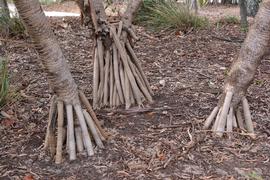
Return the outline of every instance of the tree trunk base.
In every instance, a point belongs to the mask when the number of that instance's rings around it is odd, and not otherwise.
[[[234,95],[237,96],[239,95],[232,93],[234,92],[230,90],[226,92],[224,101],[220,106],[216,106],[206,120],[204,124],[203,129],[208,129],[212,124],[212,131],[217,135],[221,137],[222,137],[224,133],[228,133],[228,135],[233,132],[233,128],[239,128],[243,131],[247,133],[250,137],[255,138],[256,136],[254,132],[254,128],[252,123],[250,110],[249,107],[246,97],[242,97],[241,101],[242,103],[242,107],[240,106],[236,108],[232,105],[232,100]],[[243,111],[244,119],[242,116],[241,109]]]
[[[96,42],[96,46],[94,58],[94,68],[93,91],[93,107],[98,108],[106,106],[114,107],[125,104],[127,110],[132,104],[136,104],[142,107],[144,99],[151,103],[153,102],[151,89],[148,81],[143,71],[139,61],[132,47],[132,39],[138,39],[131,28],[126,28],[122,21],[117,24],[106,25],[107,33],[108,35],[104,38],[103,34],[97,35]]]
[[[55,159],[55,164],[59,164],[63,161],[62,154],[64,145],[65,143],[69,156],[70,160],[76,160],[76,151],[81,152],[85,150],[89,156],[94,155],[93,147],[90,136],[94,141],[99,148],[104,148],[103,141],[107,139],[108,135],[102,128],[91,106],[83,92],[79,91],[79,99],[86,109],[86,110],[81,108],[83,107],[79,104],[67,104],[60,100],[59,101],[55,95],[51,101],[51,105],[49,114],[49,118],[46,136],[44,148],[49,151],[50,155]],[[76,112],[73,115],[73,110]],[[66,143],[63,142],[66,141]]]
[[[245,97],[247,90],[251,83],[254,78],[256,71],[263,57],[268,54],[268,50],[270,39],[270,17],[270,1],[265,1],[267,2],[263,2],[257,15],[256,16],[254,24],[252,25],[242,46],[239,55],[237,59],[233,64],[229,73],[225,86],[225,90],[223,95],[218,106],[214,108],[214,109],[210,115],[207,119],[204,125],[204,129],[210,128],[209,127],[215,118],[212,129],[217,135],[222,136],[224,132],[232,133],[233,127],[238,127],[243,130],[247,132],[251,137],[255,138],[254,130],[252,122],[248,103]],[[241,108],[243,112],[244,117],[243,119],[240,109]],[[238,107],[240,103],[242,106]],[[239,1],[240,3],[245,1]]]
[[[89,1],[87,0],[75,0],[75,1],[80,9],[80,15],[81,21],[81,25],[90,26],[92,25],[91,16]]]

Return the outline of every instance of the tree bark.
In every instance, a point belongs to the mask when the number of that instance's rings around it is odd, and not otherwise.
[[[69,160],[76,160],[76,150],[80,152],[85,148],[88,155],[93,156],[94,152],[89,132],[95,135],[94,139],[98,147],[104,148],[101,139],[105,139],[106,135],[102,129],[97,119],[92,110],[90,104],[82,92],[79,93],[77,86],[70,72],[64,56],[48,23],[44,13],[38,0],[14,0],[15,4],[20,16],[24,23],[29,34],[34,42],[35,47],[46,70],[49,83],[57,97],[53,96],[51,104],[44,148],[50,151],[52,157],[56,156],[55,159],[56,163],[62,163],[63,136],[65,131],[67,139],[66,146],[69,152]],[[86,107],[87,111],[83,110],[80,101]],[[58,132],[56,133],[56,126]],[[57,134],[57,142],[56,139],[56,135]]]
[[[100,18],[104,20],[107,19],[104,8],[102,1],[103,0],[88,0],[90,1],[90,5],[92,5],[91,8],[93,7],[93,10],[94,8],[96,14],[98,15],[96,16],[100,16]]]
[[[255,17],[256,13],[257,14],[259,7],[260,0],[247,0],[247,15],[253,17]]]
[[[10,17],[10,13],[7,2],[6,0],[0,0],[0,17],[3,16]]]
[[[35,43],[36,50],[38,51],[42,63],[46,69],[48,79],[52,89],[62,100],[67,102],[69,101],[73,102],[78,100],[77,87],[67,65],[66,60],[62,52],[50,27],[40,4],[37,0],[15,0],[14,2],[21,18],[25,24],[29,34]]]
[[[141,0],[134,0],[130,1],[130,2],[127,8],[127,9],[122,18],[123,24],[127,26],[131,26],[134,19],[139,9],[142,4],[143,1]]]
[[[240,17],[241,19],[240,18],[241,27],[244,28],[248,27],[247,14],[247,4],[246,0],[239,0],[240,13]]]
[[[91,23],[91,15],[89,1],[87,0],[75,0],[76,3],[80,9],[81,24],[88,25],[92,24]]]
[[[5,20],[9,21],[10,19],[10,13],[7,2],[6,0],[0,0],[0,19],[1,17]],[[0,26],[1,26],[0,29],[0,36],[6,37],[4,36],[9,36],[10,33],[9,32],[10,30],[9,23],[5,22],[4,23],[2,22]]]
[[[206,129],[210,126],[215,116],[216,119],[213,125],[212,130],[216,132],[217,135],[222,136],[225,130],[226,123],[227,125],[227,133],[232,131],[231,122],[243,130],[245,128],[249,135],[253,138],[255,137],[254,129],[252,124],[251,115],[249,107],[248,102],[245,96],[247,89],[251,83],[254,78],[257,69],[264,55],[265,55],[269,52],[270,34],[270,0],[264,0],[260,9],[258,13],[255,18],[255,21],[250,30],[241,48],[239,55],[237,59],[233,64],[230,71],[224,87],[224,91],[222,96],[217,106],[206,120],[204,125],[204,129]],[[238,105],[242,102],[242,108],[244,116],[245,124],[244,128],[242,116],[240,112],[241,106]]]
[[[239,55],[237,59],[233,64],[231,69],[229,73],[229,77],[227,78],[227,82],[225,86],[225,90],[232,86],[236,95],[234,95],[233,106],[237,105],[240,101],[242,96],[245,94],[248,87],[251,83],[255,75],[257,67],[258,67],[264,55],[268,52],[270,39],[270,0],[265,0],[262,5],[255,19],[255,21],[250,30],[241,48]]]
[[[102,1],[100,0],[89,0],[90,4],[91,12],[91,16],[94,27],[97,35],[101,33],[104,35],[107,35],[108,32],[109,34],[107,18],[105,12]],[[101,32],[102,31],[104,32]]]
[[[191,0],[191,6],[190,4],[191,9],[193,9],[196,15],[198,12],[198,4],[197,0]]]
[[[126,11],[122,17],[119,23],[110,24],[107,20],[103,5],[101,0],[90,0],[92,19],[96,35],[96,46],[94,64],[93,104],[95,108],[106,106],[114,107],[125,103],[127,109],[131,104],[136,102],[140,107],[145,98],[150,102],[152,102],[151,91],[150,86],[143,72],[139,62],[135,54],[131,45],[133,39],[137,40],[138,39],[133,30],[132,25],[133,19],[143,0],[130,0]]]

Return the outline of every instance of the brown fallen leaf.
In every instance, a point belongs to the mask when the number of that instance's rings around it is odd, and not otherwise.
[[[34,180],[34,177],[31,175],[28,175],[24,176],[23,180]]]
[[[127,164],[130,170],[136,170],[143,169],[141,170],[147,169],[148,166],[144,163],[142,162],[131,161],[133,162],[130,162]]]
[[[121,176],[130,176],[129,173],[128,173],[125,171],[117,171],[117,174]]]
[[[153,112],[150,112],[146,113],[146,118],[149,119],[153,119],[151,118],[155,117],[155,115],[156,113],[152,111]]]
[[[159,155],[158,153],[158,157],[160,161],[164,161],[166,158],[164,153],[160,153]]]
[[[7,118],[3,118],[5,119],[1,120],[1,125],[5,126],[6,127],[10,127],[14,125],[15,125],[15,120]]]

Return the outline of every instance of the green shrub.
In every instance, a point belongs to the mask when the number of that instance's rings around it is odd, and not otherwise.
[[[208,0],[198,0],[199,6],[202,7],[207,5],[208,4]]]
[[[149,13],[150,15],[149,9],[153,8],[154,6],[160,3],[164,3],[166,1],[164,0],[144,0],[142,6],[141,4],[141,8],[139,10],[135,19],[135,22],[144,22],[148,20],[148,19]]]
[[[7,62],[6,59],[0,57],[0,106],[1,108],[4,104],[7,98],[9,89],[8,74]]]
[[[24,35],[25,33],[25,29],[23,24],[19,18],[17,16],[13,17],[8,16],[3,13],[0,12],[0,36],[11,36]]]
[[[143,6],[141,10],[139,11],[138,16],[136,20],[140,23],[154,29],[154,30],[158,30],[166,28],[170,28],[179,30],[184,31],[188,30],[190,28],[200,28],[205,26],[208,24],[208,20],[206,18],[200,17],[194,14],[186,5],[178,3],[172,0],[166,0],[168,1],[160,0],[156,0],[152,1],[146,0],[148,1],[145,1]]]
[[[49,5],[55,3],[59,3],[63,1],[64,0],[39,0],[42,5]]]
[[[240,22],[239,18],[234,16],[227,16],[220,18],[217,22],[216,24],[239,24]]]
[[[253,171],[249,173],[246,175],[250,178],[248,179],[257,180],[263,180],[263,177],[258,173],[255,171]]]

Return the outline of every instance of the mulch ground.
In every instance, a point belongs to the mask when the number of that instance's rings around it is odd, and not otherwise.
[[[236,129],[230,138],[226,137],[220,138],[213,136],[211,132],[201,130],[205,119],[216,105],[226,76],[232,61],[237,57],[241,44],[245,37],[245,33],[240,31],[239,25],[229,24],[217,27],[213,26],[203,30],[193,31],[183,34],[179,32],[167,32],[153,33],[141,27],[137,27],[137,32],[140,39],[135,46],[135,50],[140,60],[154,92],[155,104],[145,105],[145,109],[139,109],[135,107],[128,111],[122,109],[108,110],[104,109],[96,111],[98,118],[104,122],[104,127],[113,135],[106,143],[106,149],[95,149],[96,153],[93,157],[88,157],[84,154],[80,154],[75,162],[69,162],[65,153],[65,161],[60,165],[56,165],[44,151],[43,146],[50,99],[52,95],[46,80],[46,75],[39,59],[29,40],[11,40],[6,42],[3,48],[9,57],[9,66],[12,88],[17,90],[17,99],[5,106],[3,110],[12,115],[15,119],[0,119],[0,179],[109,179],[244,179],[270,179],[270,124],[269,120],[270,114],[270,62],[269,57],[264,59],[256,75],[256,79],[248,90],[247,97],[249,101],[257,135],[256,140],[242,134]],[[92,61],[93,47],[90,30],[81,26],[78,18],[51,19],[55,33],[70,66],[71,71],[76,81],[91,100],[92,88]]]

